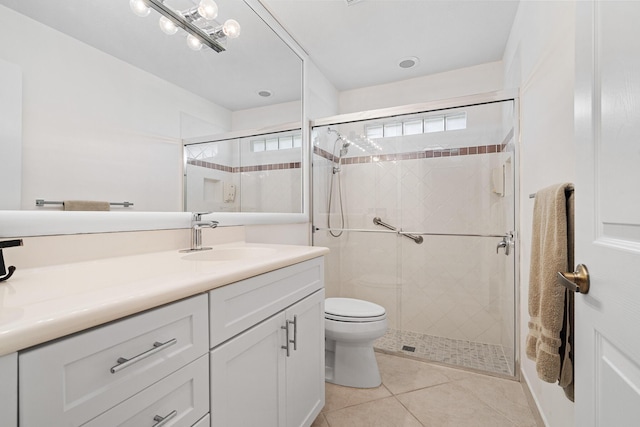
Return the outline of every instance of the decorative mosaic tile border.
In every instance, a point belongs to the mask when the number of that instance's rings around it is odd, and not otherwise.
[[[356,164],[378,162],[423,159],[462,156],[495,153],[505,151],[506,143],[501,144],[477,146],[435,150],[426,150],[404,153],[347,157],[342,159],[342,164]],[[314,154],[318,155],[324,158],[337,163],[338,157],[314,145]]]
[[[512,376],[513,372],[502,346],[463,340],[458,340],[442,337],[438,337],[414,332],[389,329],[386,334],[375,342],[375,347],[382,350],[406,355],[432,361],[470,368],[478,370]]]
[[[187,164],[199,167],[218,170],[231,173],[255,172],[260,171],[282,170],[289,169],[301,169],[301,162],[297,162],[283,163],[249,166],[232,167],[205,161],[193,159],[188,159]]]

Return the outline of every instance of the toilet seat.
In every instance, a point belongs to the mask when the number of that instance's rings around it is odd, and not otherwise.
[[[327,298],[325,301],[325,318],[331,320],[347,322],[370,322],[382,320],[386,318],[386,312],[384,307],[371,302],[349,298]]]

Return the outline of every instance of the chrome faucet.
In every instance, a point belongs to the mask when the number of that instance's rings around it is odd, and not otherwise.
[[[182,252],[189,252],[207,250],[213,249],[210,247],[202,247],[202,228],[208,227],[212,228],[216,228],[218,225],[218,221],[203,221],[201,216],[212,212],[194,212],[192,217],[191,232],[191,245],[190,249],[179,250]]]

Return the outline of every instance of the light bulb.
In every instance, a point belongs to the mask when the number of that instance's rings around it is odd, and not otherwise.
[[[212,20],[216,18],[218,14],[218,7],[216,3],[212,0],[201,0],[197,9],[199,15],[207,20]]]
[[[240,24],[236,21],[232,19],[226,20],[222,28],[224,34],[229,38],[234,39],[232,38],[236,38],[240,35],[240,31],[241,29]]]
[[[189,48],[195,51],[197,51],[201,50],[202,46],[202,42],[196,37],[190,34],[187,37],[187,44]]]
[[[140,17],[145,17],[149,15],[150,11],[150,9],[143,0],[130,0],[129,2],[131,10],[133,11],[133,13]]]
[[[170,20],[167,17],[163,16],[159,18],[159,24],[160,28],[164,33],[168,35],[172,35],[176,33],[178,31],[178,27]]]

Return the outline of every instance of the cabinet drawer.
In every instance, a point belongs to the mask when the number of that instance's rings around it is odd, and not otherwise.
[[[116,405],[207,352],[207,297],[203,294],[118,321],[20,353],[19,358],[19,414],[21,427],[59,426],[79,426]],[[129,361],[122,364],[122,358]]]
[[[87,423],[82,427],[128,427],[151,426],[158,424],[168,427],[190,427],[197,423],[209,410],[209,383],[208,379],[209,371],[209,356],[205,355],[120,404]]]
[[[210,339],[210,344],[212,348],[289,306],[319,289],[323,288],[324,273],[323,256],[314,259],[277,270],[210,291],[209,295]]]

